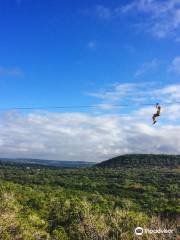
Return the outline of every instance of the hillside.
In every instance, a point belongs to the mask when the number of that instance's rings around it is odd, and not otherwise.
[[[96,164],[96,167],[108,168],[112,168],[131,167],[157,167],[176,167],[180,165],[180,155],[164,155],[146,154],[128,154],[126,155],[118,156],[103,162]]]
[[[89,167],[93,165],[94,164],[93,162],[77,161],[61,161],[55,160],[39,159],[35,159],[21,158],[17,159],[5,158],[0,158],[0,165],[5,164],[15,165],[18,164],[28,166],[43,166],[50,167],[67,168],[78,168]]]
[[[31,165],[31,167],[25,164],[13,163],[9,160],[9,164],[0,161],[0,239],[5,240],[33,240],[43,239],[54,240],[74,240],[81,239],[85,240],[100,239],[108,240],[112,239],[135,240],[134,229],[138,226],[145,226],[150,229],[170,229],[174,229],[174,233],[169,238],[164,234],[153,234],[140,238],[144,240],[178,239],[177,233],[180,212],[179,203],[179,190],[180,182],[179,173],[176,167],[132,167],[132,162],[138,166],[140,160],[145,165],[145,160],[155,164],[152,160],[157,160],[156,164],[172,165],[179,162],[178,156],[170,156],[127,155],[103,163],[112,166],[112,162],[126,167],[118,167],[105,169],[100,167],[78,168],[70,168],[50,167],[43,165]],[[120,236],[123,232],[123,239],[115,236]]]

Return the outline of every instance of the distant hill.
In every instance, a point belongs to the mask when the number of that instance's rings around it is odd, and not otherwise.
[[[95,165],[96,167],[107,168],[112,168],[131,167],[157,167],[155,166],[164,167],[175,167],[180,166],[180,155],[166,155],[144,154],[129,154],[125,155],[119,156],[113,158],[106,161],[104,161]]]
[[[96,163],[91,162],[79,161],[63,161],[53,160],[35,159],[25,159],[21,158],[17,159],[1,158],[0,159],[0,165],[3,164],[12,164],[30,165],[35,165],[51,167],[66,168],[78,168],[89,167],[95,164]]]

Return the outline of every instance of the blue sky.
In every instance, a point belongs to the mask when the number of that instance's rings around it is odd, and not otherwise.
[[[134,103],[154,103],[158,100],[162,103],[180,101],[180,85],[179,81],[180,73],[180,0],[147,0],[115,1],[105,0],[101,1],[93,0],[86,1],[30,0],[0,0],[0,7],[0,108],[49,106],[101,104],[105,107],[94,110],[64,110],[62,114],[68,114],[79,123],[77,128],[68,129],[71,133],[85,125],[85,129],[91,131],[92,127],[89,123],[77,120],[77,116],[97,122],[96,128],[101,127],[97,117],[111,121],[113,117],[123,114],[127,114],[132,117],[133,124],[134,111],[138,111],[138,118],[144,116],[143,111],[151,117],[153,109],[133,108]],[[133,148],[129,144],[119,151],[120,140],[118,136],[113,146],[109,146],[110,138],[103,145],[101,140],[81,155],[81,142],[79,142],[79,152],[74,151],[75,146],[67,140],[66,148],[72,151],[71,155],[53,149],[55,137],[51,131],[52,140],[48,146],[52,146],[51,154],[43,150],[48,147],[36,125],[30,126],[37,131],[41,144],[35,146],[24,139],[27,123],[32,117],[50,121],[49,125],[53,128],[54,113],[20,112],[1,112],[0,126],[3,130],[0,141],[0,153],[4,156],[13,156],[42,157],[71,160],[83,159],[88,155],[87,159],[91,160],[91,156],[96,149],[98,159],[105,159],[114,155],[132,152],[144,152],[146,149]],[[175,104],[167,107],[164,116],[159,124],[162,129],[166,126],[179,127],[179,106]],[[176,147],[168,148],[163,137],[159,148],[154,152],[170,152],[179,153],[178,147],[180,143],[180,139],[176,139]],[[6,124],[17,129],[21,126],[18,119],[25,123],[23,130],[13,135],[4,130]],[[128,109],[113,109],[110,104],[117,104],[131,102],[132,107]],[[75,124],[70,122],[69,116],[59,115],[60,120],[63,116],[67,121],[65,129]],[[122,124],[118,123],[116,132],[121,131]],[[73,136],[64,136],[61,141],[65,141]],[[112,122],[109,131],[110,136],[113,127]],[[145,137],[146,127],[141,137]],[[143,124],[152,124],[144,120]],[[79,140],[82,136],[77,134],[76,136]],[[23,151],[21,148],[23,144],[26,146]],[[129,141],[124,130],[126,141]],[[149,131],[154,131],[150,125]],[[103,133],[100,139],[105,139]],[[44,131],[48,131],[45,124]],[[18,142],[19,148],[14,146]],[[35,132],[30,132],[33,137]],[[137,137],[141,134],[137,131]],[[150,148],[150,153],[154,150]]]

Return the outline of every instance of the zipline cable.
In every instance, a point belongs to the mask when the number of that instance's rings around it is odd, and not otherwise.
[[[14,110],[41,110],[58,109],[72,109],[89,108],[105,108],[103,109],[110,107],[129,107],[136,106],[134,107],[147,106],[154,106],[157,104],[151,103],[143,103],[141,104],[105,104],[87,105],[72,105],[52,106],[48,106],[30,107],[16,107],[0,108],[1,111]],[[179,101],[174,102],[161,103],[159,104],[163,106],[170,105],[179,105],[180,103]]]

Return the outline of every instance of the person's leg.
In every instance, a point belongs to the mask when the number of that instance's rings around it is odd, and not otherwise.
[[[153,120],[153,124],[157,123],[156,122],[156,120],[157,114],[153,114],[152,118]]]

